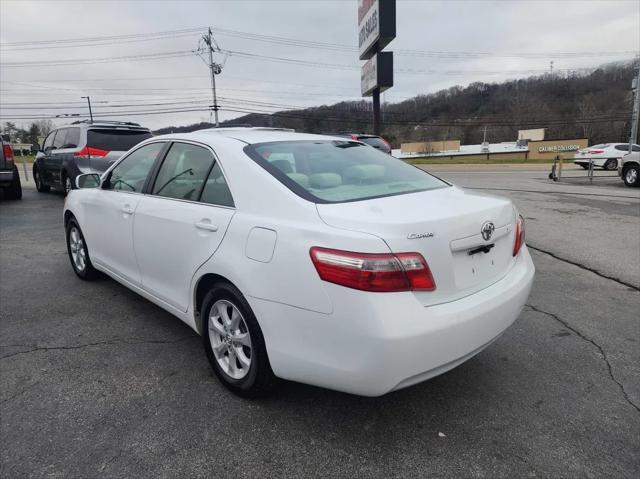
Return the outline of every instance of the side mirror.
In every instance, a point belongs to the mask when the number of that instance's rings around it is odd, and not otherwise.
[[[91,173],[89,174],[82,174],[77,176],[75,181],[77,189],[90,188],[99,188],[101,179],[99,174]]]

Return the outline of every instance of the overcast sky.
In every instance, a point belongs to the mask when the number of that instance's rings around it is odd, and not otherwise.
[[[208,26],[213,27],[219,47],[232,53],[216,55],[215,60],[225,65],[217,80],[222,120],[243,114],[228,110],[263,111],[327,104],[360,97],[360,64],[357,53],[357,0],[221,1],[30,1],[0,0],[0,116],[3,123],[11,117],[87,113],[80,97],[90,95],[95,112],[202,109],[211,104],[210,81],[205,63],[192,52]],[[397,37],[386,49],[395,52],[395,86],[384,95],[387,102],[396,102],[413,96],[478,81],[493,82],[547,72],[553,59],[555,71],[587,68],[612,61],[630,59],[640,50],[640,1],[397,1]],[[128,119],[155,128],[171,125],[182,125],[210,119],[207,111],[146,115],[110,115],[109,119]],[[85,60],[93,63],[61,65],[60,61]],[[31,120],[17,119],[15,123],[27,125]],[[115,57],[138,57],[118,62]],[[44,65],[29,64],[45,61],[55,64]],[[86,39],[81,43],[61,40]],[[151,55],[162,54],[161,58],[149,59]],[[135,35],[127,38],[98,38]]]

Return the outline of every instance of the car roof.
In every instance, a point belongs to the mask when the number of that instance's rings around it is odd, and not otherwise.
[[[222,136],[240,141],[246,144],[251,144],[282,141],[302,141],[327,140],[333,138],[344,142],[344,137],[315,134],[298,133],[293,130],[287,129],[252,127],[254,128],[242,127],[231,127],[229,128],[219,128],[199,130],[188,133],[164,135],[154,138],[179,139],[189,139],[206,143],[216,136]]]
[[[106,121],[96,121],[92,122],[88,121],[77,121],[72,123],[60,126],[55,128],[57,131],[57,129],[73,127],[90,128],[104,128],[127,129],[138,130],[151,131],[146,127],[139,125],[141,124],[130,122]]]

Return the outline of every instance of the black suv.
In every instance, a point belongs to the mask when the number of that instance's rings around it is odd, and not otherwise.
[[[342,136],[351,138],[353,140],[359,141],[367,144],[377,149],[388,154],[391,154],[392,149],[389,143],[380,136],[368,134],[360,133],[341,132],[333,136]]]
[[[75,187],[75,179],[78,174],[93,173],[101,174],[127,151],[140,142],[153,136],[148,128],[142,127],[138,124],[127,122],[91,122],[83,121],[55,129],[49,133],[35,159],[33,169],[34,181],[39,192],[47,192],[52,186],[62,189],[66,192]]]

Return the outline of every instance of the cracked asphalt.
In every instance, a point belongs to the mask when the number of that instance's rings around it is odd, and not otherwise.
[[[62,198],[55,194],[38,194],[26,185],[23,202],[0,202],[0,474],[7,478],[38,477],[119,478],[144,477],[532,477],[638,477],[640,473],[640,283],[640,191],[625,189],[619,180],[601,179],[596,185],[547,182],[542,168],[512,169],[433,167],[435,173],[458,184],[510,196],[528,219],[527,233],[537,271],[532,295],[517,322],[489,348],[456,369],[419,385],[378,398],[361,398],[293,383],[283,383],[275,394],[258,402],[240,399],[227,392],[212,375],[199,338],[180,321],[109,279],[88,283],[77,280],[68,263],[61,224]]]

